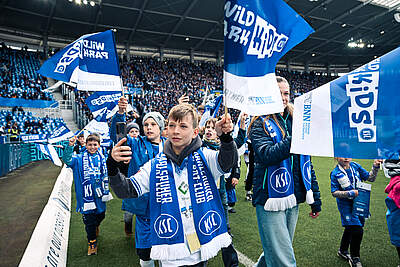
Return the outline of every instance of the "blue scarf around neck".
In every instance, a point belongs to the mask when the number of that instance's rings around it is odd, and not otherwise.
[[[294,182],[290,157],[277,164],[279,165],[268,166],[264,178],[264,187],[266,182],[268,187],[268,198],[264,206],[265,211],[282,211],[293,207],[297,205],[296,198],[294,194]],[[313,194],[311,187],[311,165],[310,156],[304,155],[300,155],[301,174],[306,191],[306,202],[310,204],[314,203]],[[280,142],[283,138],[281,131],[276,123],[273,119],[266,119],[262,117],[265,122],[265,127],[275,144]]]
[[[185,234],[179,204],[174,177],[173,167],[171,162],[164,153],[159,153],[152,162],[150,181],[150,208],[151,241],[152,243],[151,258],[157,260],[167,260],[171,261],[184,258],[189,256],[190,252],[188,247],[185,243]],[[231,243],[231,239],[227,231],[225,218],[219,194],[213,177],[200,148],[188,156],[187,166],[189,193],[190,191],[191,207],[196,233],[200,243],[201,260],[203,261],[215,256],[222,247],[228,247]]]

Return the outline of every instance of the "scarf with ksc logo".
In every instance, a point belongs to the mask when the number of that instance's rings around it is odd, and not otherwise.
[[[265,174],[263,188],[267,182],[268,190],[268,198],[264,206],[265,211],[282,211],[293,207],[297,204],[294,192],[294,182],[292,174],[292,167],[290,157],[278,163],[280,165],[268,166]],[[314,203],[313,193],[311,189],[311,165],[310,156],[304,155],[300,155],[301,174],[306,191],[306,202],[310,204]],[[275,121],[271,119],[265,119],[265,115],[263,118],[265,123],[265,128],[274,142],[274,144],[279,143],[283,137],[281,132]]]
[[[188,247],[185,243],[185,234],[181,215],[175,183],[173,169],[171,161],[169,161],[164,153],[159,153],[152,162],[150,181],[150,215],[151,237],[152,248],[151,253],[151,258],[157,260],[166,260],[171,261],[184,258],[190,256],[190,251]],[[189,155],[187,164],[188,182],[195,229],[200,245],[201,260],[203,261],[215,256],[222,247],[228,247],[231,243],[231,238],[227,231],[226,222],[219,194],[213,177],[203,155],[202,151],[199,149]]]

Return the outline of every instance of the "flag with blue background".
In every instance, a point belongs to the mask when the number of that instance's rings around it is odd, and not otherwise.
[[[275,75],[275,67],[280,58],[309,35],[314,32],[307,22],[282,0],[267,1],[263,0],[230,0],[225,2],[224,12],[225,16],[224,23],[224,93],[226,97],[226,105],[230,108],[240,109],[251,115],[262,115],[271,114],[283,111],[283,106]]]
[[[208,119],[216,117],[221,104],[223,99],[223,97],[222,95],[215,97],[217,96],[212,97],[212,95],[211,94],[210,100],[206,103],[203,115],[202,116],[199,123],[199,127],[204,127]]]
[[[120,71],[114,38],[113,31],[109,30],[104,32],[84,35],[60,51],[43,63],[39,71],[41,75],[65,82],[71,82],[77,84],[77,90],[94,91],[122,91],[122,85],[120,75]]]
[[[341,77],[295,99],[295,106],[293,122],[293,129],[291,151],[292,153],[322,156],[373,159],[377,158],[388,159],[398,159],[400,147],[400,97],[398,92],[400,83],[400,48],[396,49]]]

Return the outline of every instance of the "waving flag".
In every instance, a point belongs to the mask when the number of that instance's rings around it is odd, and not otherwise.
[[[62,163],[54,147],[50,144],[39,144],[37,143],[36,145],[39,150],[45,155],[57,166],[62,166]]]
[[[41,75],[62,81],[76,83],[78,90],[95,91],[122,91],[122,86],[120,76],[120,70],[115,45],[113,32],[110,30],[104,32],[84,35],[57,53],[43,64],[39,71]]]
[[[66,140],[74,136],[74,133],[69,130],[67,126],[63,123],[61,123],[58,127],[52,134],[48,136],[48,142],[51,143],[55,143],[61,141]]]
[[[102,113],[104,108],[106,108],[106,117],[107,119],[113,116],[118,110],[118,100],[121,98],[122,94],[119,90],[119,92],[102,92],[96,91],[98,92],[95,92],[87,98],[85,102],[88,107],[92,113],[93,116],[96,117],[101,113]],[[132,106],[128,103],[127,112],[133,110]]]
[[[399,92],[400,78],[400,47],[389,53],[333,81],[295,99],[295,109],[294,113],[291,152],[293,153],[323,156],[372,159],[376,158],[393,159],[399,159],[400,141],[400,96]]]
[[[211,118],[215,118],[216,117],[220,106],[222,101],[222,95],[219,96],[213,99],[208,103],[206,104],[204,112],[199,123],[200,128],[201,127],[205,126],[206,121]]]
[[[265,115],[283,111],[283,104],[275,76],[275,67],[280,58],[314,31],[299,15],[282,0],[267,1],[263,0],[231,0],[225,2],[224,39],[224,91],[227,107],[243,110],[250,115]]]
[[[96,118],[95,118],[88,123],[84,128],[84,129],[90,133],[95,133],[99,134],[102,140],[102,142],[106,142],[110,139],[108,123],[107,122],[107,110],[108,109],[104,108],[103,109]]]

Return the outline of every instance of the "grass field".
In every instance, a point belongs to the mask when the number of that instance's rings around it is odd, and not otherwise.
[[[322,158],[314,157],[313,162],[319,183],[323,203],[321,215],[316,219],[311,219],[308,215],[310,209],[307,204],[301,204],[300,213],[294,240],[294,246],[298,266],[349,266],[346,262],[339,259],[336,255],[343,229],[341,225],[335,199],[330,195],[330,180],[329,175],[335,164],[332,158]],[[102,224],[99,239],[99,250],[97,256],[86,256],[87,250],[87,242],[81,215],[73,212],[71,219],[70,234],[68,252],[68,266],[139,266],[139,261],[134,248],[134,238],[127,238],[123,229],[124,225],[120,199],[115,199],[108,203],[106,218]],[[364,236],[361,248],[361,258],[364,266],[369,267],[383,266],[394,267],[398,264],[397,254],[394,247],[390,243],[385,219],[386,207],[384,201],[386,196],[384,189],[388,182],[381,171],[376,182],[372,184],[371,212],[372,216],[366,223],[364,230]],[[237,214],[230,214],[230,220],[234,237],[234,245],[242,253],[255,262],[262,251],[258,231],[255,210],[251,204],[245,200],[244,184],[243,184],[246,167],[242,165],[242,178],[237,188],[238,200],[236,206]],[[215,259],[210,260],[208,266],[213,267],[223,266],[220,254]],[[372,161],[367,160],[356,160],[369,171]],[[75,199],[73,199],[73,210],[75,210]]]

